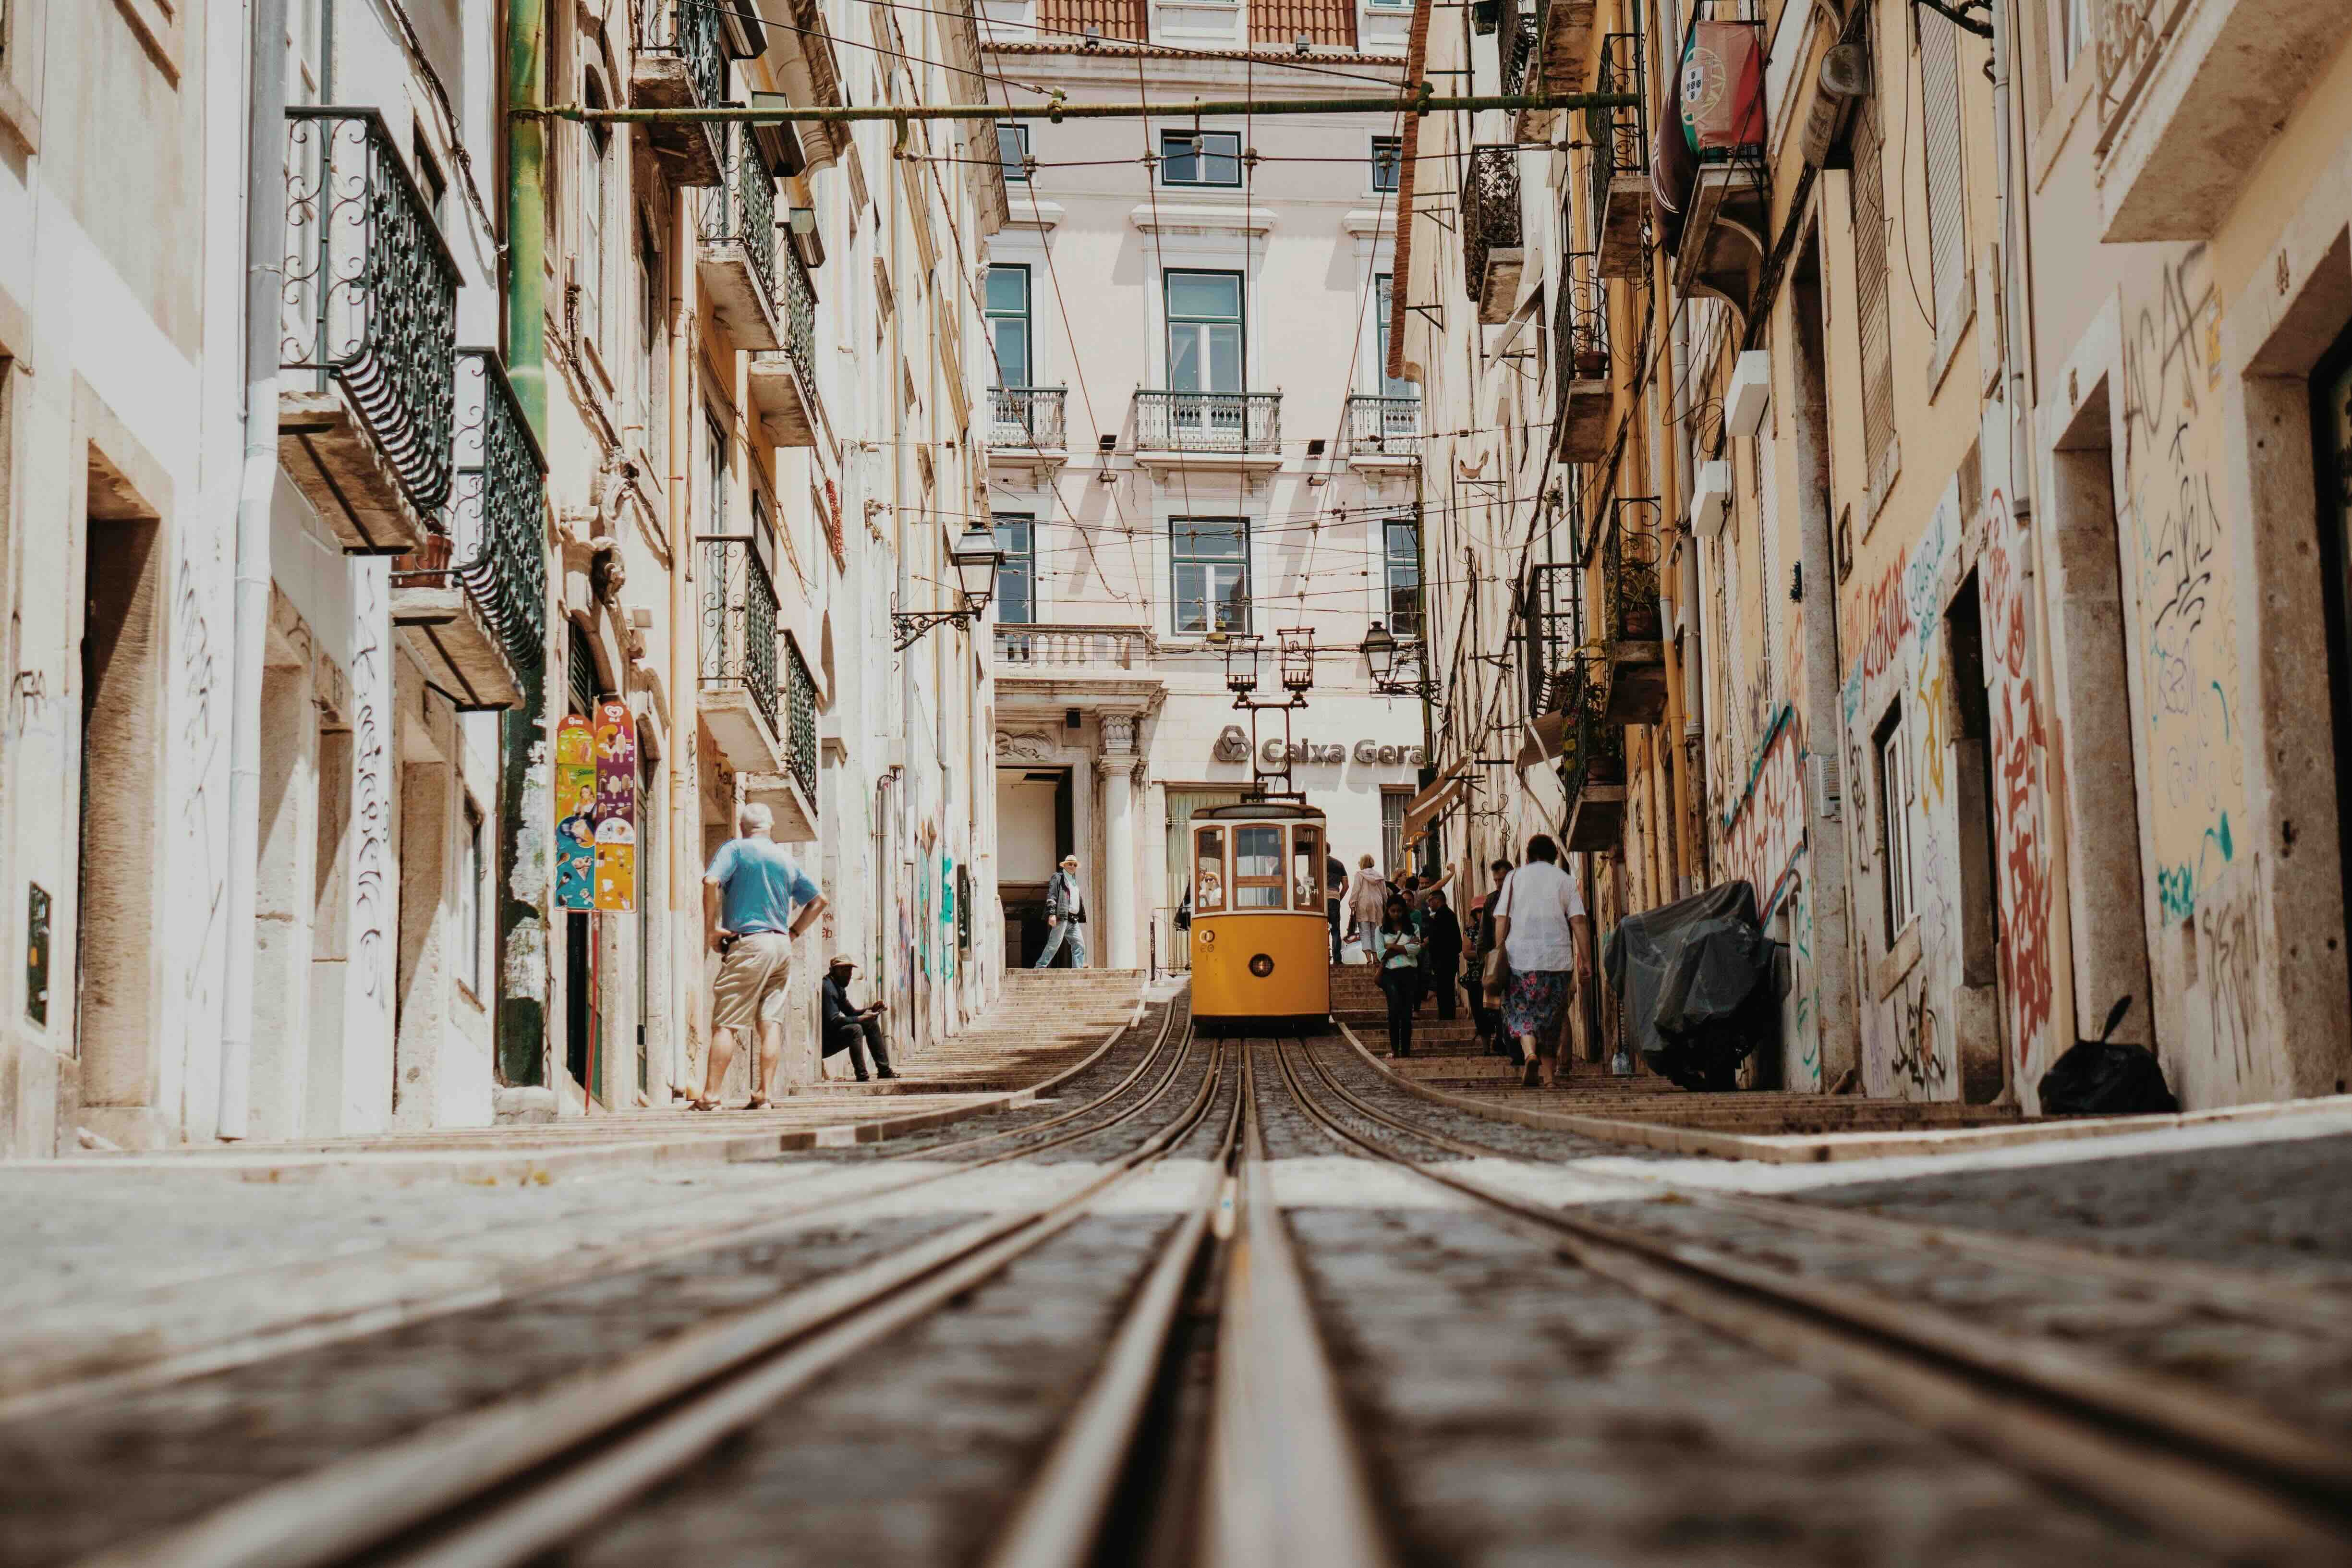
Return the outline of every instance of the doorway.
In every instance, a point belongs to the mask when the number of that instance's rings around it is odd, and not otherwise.
[[[1047,885],[1061,858],[1076,851],[1073,771],[1066,767],[1005,767],[998,769],[999,889],[1005,924],[1004,938],[1008,964],[1034,964],[1047,938],[1044,904]],[[1057,966],[1067,966],[1067,950],[1057,960]]]

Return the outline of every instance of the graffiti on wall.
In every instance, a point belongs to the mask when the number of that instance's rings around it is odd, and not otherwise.
[[[181,797],[181,846],[190,879],[185,888],[196,904],[195,940],[186,948],[178,1020],[188,1056],[194,1056],[199,1032],[209,1035],[218,1027],[220,991],[226,980],[226,865],[219,850],[226,842],[226,783],[218,777],[224,761],[215,704],[221,674],[209,616],[205,563],[183,557],[174,591],[173,619],[178,639],[178,763],[188,770]]]
[[[353,566],[353,648],[352,659],[353,778],[353,939],[352,952],[362,996],[379,1008],[388,1005],[390,985],[385,971],[386,938],[393,892],[386,871],[391,859],[391,807],[385,776],[384,715],[392,674],[383,641],[387,607],[379,563],[363,560]]]
[[[1991,735],[1997,878],[2001,912],[1999,956],[2009,1044],[2022,1076],[2048,1057],[2042,1052],[2055,1002],[2052,938],[2053,889],[2046,795],[2047,741],[2034,677],[2032,618],[2024,556],[2028,544],[2000,492],[1992,493],[1980,574]]]

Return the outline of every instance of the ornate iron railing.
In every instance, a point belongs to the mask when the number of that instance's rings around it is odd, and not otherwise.
[[[719,0],[631,0],[636,21],[636,48],[643,54],[674,54],[682,59],[699,107],[715,107],[722,101],[725,86],[726,64],[722,40]]]
[[[706,245],[741,246],[764,296],[773,299],[778,295],[774,178],[749,126],[724,126],[727,142],[727,173],[722,184],[701,192],[700,240]]]
[[[1526,89],[1529,67],[1538,51],[1544,18],[1545,0],[1518,0],[1507,10],[1502,21],[1500,49],[1503,94],[1517,95]]]
[[[396,585],[443,586],[453,579],[465,589],[519,671],[537,669],[544,658],[548,589],[544,509],[546,464],[496,350],[472,347],[457,354],[455,475],[440,532],[395,562],[392,578]]]
[[[1625,782],[1624,728],[1606,719],[1607,689],[1601,672],[1592,660],[1579,658],[1565,677],[1560,711],[1571,716],[1563,739],[1559,767],[1565,795],[1571,806],[1591,784],[1621,785]]]
[[[1555,389],[1563,415],[1570,384],[1608,380],[1612,371],[1609,330],[1607,281],[1599,274],[1597,252],[1579,250],[1563,258],[1563,281],[1554,306]]]
[[[1057,667],[1091,667],[1130,670],[1146,667],[1157,644],[1150,630],[1141,626],[1000,623],[994,630],[998,661],[1011,665]]]
[[[1421,445],[1420,417],[1421,401],[1417,395],[1404,396],[1358,395],[1347,399],[1343,456],[1408,457],[1418,455]]]
[[[2189,0],[2095,0],[2093,45],[2095,51],[2103,148],[2107,133],[2135,101],[2188,6]]]
[[[816,300],[814,286],[795,248],[788,243],[776,248],[776,275],[781,287],[776,296],[784,345],[782,349],[755,351],[754,359],[772,363],[789,362],[796,369],[808,397],[816,397],[814,336]]]
[[[990,389],[992,414],[991,442],[999,447],[1057,451],[1066,446],[1066,387],[993,387]]]
[[[1526,680],[1528,712],[1536,717],[1564,710],[1570,676],[1577,667],[1584,637],[1583,568],[1572,563],[1561,562],[1532,565],[1521,599],[1522,669]]]
[[[1663,510],[1657,498],[1629,498],[1613,501],[1601,541],[1603,634],[1611,642],[1654,642],[1662,639],[1662,616],[1659,599],[1663,536]]]
[[[1589,203],[1588,216],[1596,250],[1612,182],[1619,176],[1646,176],[1650,152],[1646,116],[1646,81],[1643,58],[1643,34],[1637,32],[1611,34],[1602,40],[1592,90],[1601,93],[1632,93],[1640,100],[1634,106],[1599,108],[1587,110]]]
[[[782,737],[779,706],[778,622],[779,602],[772,584],[751,537],[735,535],[701,536],[702,555],[700,685],[704,690],[741,690],[748,693],[775,736]]]
[[[1139,390],[1134,395],[1138,447],[1149,450],[1239,453],[1278,452],[1280,393],[1241,394]]]
[[[1488,257],[1492,250],[1521,247],[1523,243],[1519,181],[1515,147],[1489,145],[1473,148],[1460,198],[1465,249],[1465,287],[1473,300],[1483,299]]]
[[[370,108],[311,106],[289,109],[286,172],[287,222],[281,312],[281,370],[313,373],[319,391],[338,384],[415,507],[429,518],[448,498],[452,474],[457,268],[429,207],[402,159],[380,113]]]
[[[813,809],[817,802],[818,751],[817,710],[814,683],[796,644],[786,641],[784,708],[788,724],[787,744],[789,771],[801,786],[805,800]]]

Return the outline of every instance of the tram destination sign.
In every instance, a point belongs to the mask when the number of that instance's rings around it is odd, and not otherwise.
[[[1350,744],[1328,744],[1307,741],[1289,742],[1286,760],[1284,740],[1275,737],[1265,742],[1258,750],[1259,760],[1268,767],[1280,767],[1286,761],[1294,765],[1339,765],[1350,760],[1363,765],[1400,765],[1419,767],[1423,763],[1423,746],[1389,744],[1361,739]],[[1238,763],[1250,761],[1250,741],[1241,726],[1229,724],[1220,735],[1212,753],[1219,763]]]

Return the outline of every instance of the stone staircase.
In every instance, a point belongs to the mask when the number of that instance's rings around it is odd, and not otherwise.
[[[1457,984],[1455,1018],[1450,1022],[1438,1021],[1434,998],[1424,997],[1416,1012],[1412,1058],[1395,1064],[1398,1071],[1418,1079],[1457,1080],[1498,1079],[1511,1071],[1505,1058],[1488,1056],[1475,1034],[1466,995]],[[1387,1001],[1376,984],[1372,968],[1361,964],[1335,966],[1331,972],[1331,1004],[1335,1021],[1348,1025],[1370,1051],[1385,1056],[1387,1046]]]
[[[1084,1058],[1135,1012],[1144,984],[1139,970],[1019,970],[1007,973],[996,1004],[958,1033],[894,1062],[899,1079],[861,1085],[849,1079],[849,1058],[845,1054],[828,1060],[829,1080],[809,1088],[833,1092],[898,1094],[992,1092],[1025,1088]]]

